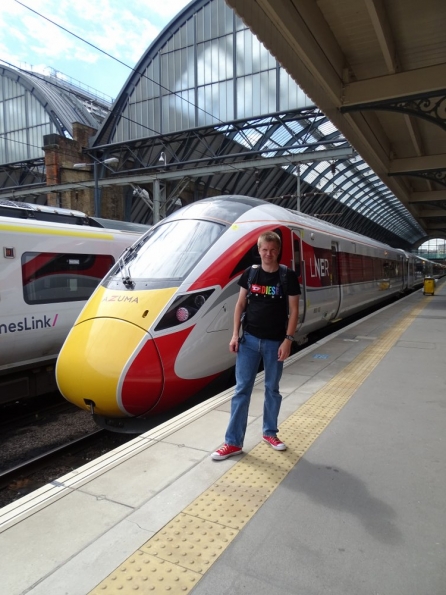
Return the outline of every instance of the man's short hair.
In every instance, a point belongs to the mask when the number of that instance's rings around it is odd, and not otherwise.
[[[281,240],[280,236],[276,233],[272,231],[266,231],[268,232],[263,232],[259,237],[257,243],[257,247],[260,248],[262,242],[272,242],[276,243],[277,246],[280,250],[281,246]]]

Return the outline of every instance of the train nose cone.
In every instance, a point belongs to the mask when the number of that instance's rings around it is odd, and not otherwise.
[[[94,402],[94,414],[110,417],[135,416],[144,414],[156,404],[161,395],[163,384],[163,372],[157,349],[149,334],[141,328],[131,323],[119,319],[107,318],[95,318],[85,320],[73,327],[58,357],[56,368],[56,377],[59,389],[65,399],[84,409],[90,409],[89,401]]]

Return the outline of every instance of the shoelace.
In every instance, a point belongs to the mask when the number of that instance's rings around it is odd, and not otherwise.
[[[233,447],[230,445],[226,444],[217,451],[221,454],[225,454],[231,451],[231,450],[236,447]]]

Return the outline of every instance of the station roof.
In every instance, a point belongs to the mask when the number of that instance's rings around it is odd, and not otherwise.
[[[380,0],[349,0],[305,2],[301,0],[226,0],[308,95],[322,110],[385,184],[418,221],[429,237],[446,237],[446,37],[444,27],[446,20],[446,3],[442,0],[393,0],[385,3]]]
[[[192,185],[196,199],[217,194],[241,194],[267,200],[286,208],[295,209],[394,246],[409,249],[417,238],[424,237],[424,232],[407,210],[350,145],[342,135],[318,108],[314,107],[242,120],[96,147],[92,149],[117,158],[119,164],[108,183],[129,184],[135,189],[134,195],[145,196],[138,188],[141,184],[149,193],[154,179],[172,184],[170,196],[166,196],[167,214],[174,210],[178,195]],[[132,220],[147,224],[151,222],[151,211],[142,200],[134,201]]]
[[[8,192],[15,190],[20,197],[20,188],[45,185],[44,151],[42,147],[44,135],[55,134],[67,137],[73,137],[73,123],[77,122],[97,129],[111,108],[111,102],[104,96],[86,86],[77,86],[77,82],[59,73],[48,75],[32,70],[27,70],[4,63],[0,67],[0,193],[4,188]]]
[[[39,73],[5,65],[1,65],[0,70],[0,76],[8,78],[17,83],[37,99],[43,107],[60,134],[72,136],[72,128],[73,122],[79,122],[94,128],[98,127],[106,112],[105,107],[101,119],[97,118],[95,111],[86,108],[87,101],[91,104],[100,102],[99,100],[83,89],[78,89],[67,81]]]

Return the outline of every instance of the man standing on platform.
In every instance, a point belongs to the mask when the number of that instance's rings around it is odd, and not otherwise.
[[[281,238],[274,232],[265,232],[260,235],[257,244],[262,266],[246,268],[239,281],[240,290],[234,313],[234,325],[233,334],[229,346],[230,351],[237,353],[236,366],[236,388],[231,403],[230,421],[226,432],[224,445],[210,456],[215,460],[222,460],[241,453],[246,430],[249,405],[256,376],[262,359],[265,373],[265,389],[263,423],[263,440],[276,450],[286,450],[286,445],[277,437],[278,427],[278,417],[282,399],[279,389],[284,360],[289,357],[298,321],[300,287],[296,273],[291,269],[279,264],[279,257],[281,250]],[[243,319],[243,334],[239,336]]]

